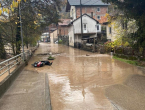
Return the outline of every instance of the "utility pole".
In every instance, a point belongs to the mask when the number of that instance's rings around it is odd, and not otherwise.
[[[81,44],[82,42],[83,35],[83,31],[82,20],[82,5],[81,0],[80,1],[80,11],[81,23]]]
[[[24,48],[23,38],[22,31],[22,25],[21,16],[21,12],[20,3],[22,2],[19,2],[19,11],[20,23],[21,34],[22,46],[23,58],[24,62],[25,61],[25,57]]]

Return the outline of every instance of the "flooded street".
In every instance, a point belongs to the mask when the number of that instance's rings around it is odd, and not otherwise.
[[[122,84],[128,77],[129,76],[134,74],[138,74],[142,75],[143,71],[134,66],[115,60],[111,58],[111,56],[105,54],[101,54],[93,53],[85,51],[62,45],[54,44],[41,43],[39,48],[35,53],[29,64],[29,65],[35,61],[46,60],[48,57],[48,55],[38,55],[36,54],[45,53],[50,53],[50,51],[55,58],[53,62],[52,66],[45,66],[41,68],[35,68],[36,71],[49,74],[48,75],[50,90],[51,101],[52,109],[55,110],[117,110],[111,103],[105,95],[105,89],[112,85],[118,84]],[[25,68],[34,70],[34,68],[29,66]]]

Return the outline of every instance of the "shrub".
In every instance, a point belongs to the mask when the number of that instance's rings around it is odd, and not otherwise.
[[[48,60],[54,60],[55,58],[50,55],[48,58]]]
[[[131,60],[136,60],[138,59],[134,56],[129,56],[128,59]]]
[[[62,44],[63,43],[61,39],[60,41],[59,39],[58,44]]]
[[[115,53],[119,54],[123,54],[123,48],[121,47],[116,47],[115,49]]]

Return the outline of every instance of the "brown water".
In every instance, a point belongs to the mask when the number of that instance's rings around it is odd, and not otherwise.
[[[46,53],[53,52],[56,59],[55,59],[52,66],[45,66],[41,68],[35,68],[36,71],[41,72],[48,73],[48,75],[50,90],[52,109],[55,110],[116,110],[112,105],[105,95],[105,89],[110,86],[116,84],[120,84],[124,82],[128,76],[132,75],[133,74],[143,74],[142,70],[141,70],[134,66],[115,60],[110,57],[112,56],[93,53],[92,53],[74,48],[56,44],[53,44],[41,43],[39,49],[36,51],[34,56],[29,64],[30,64],[35,61],[43,60],[47,60],[48,55],[40,56],[35,55],[41,53]],[[28,68],[34,70],[34,68],[28,66]]]

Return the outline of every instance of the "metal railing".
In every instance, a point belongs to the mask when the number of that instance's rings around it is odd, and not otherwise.
[[[16,66],[20,65],[23,61],[23,54],[22,53],[20,54],[15,56],[9,59],[2,62],[0,62],[0,67],[1,65],[0,72],[0,76],[1,76],[8,72],[9,75],[12,73],[10,72],[12,68],[14,68]],[[25,54],[27,57],[28,59],[28,54],[27,56],[28,52],[25,52]]]
[[[11,74],[17,67],[18,66],[24,62],[23,58],[25,58],[25,60],[28,60],[34,51],[35,49],[36,51],[37,46],[35,47],[30,50],[29,50],[24,53],[25,57],[23,55],[23,53],[22,53],[11,58],[2,62],[0,62],[0,77],[4,75],[5,74],[7,74],[7,76],[10,75],[11,75]]]

